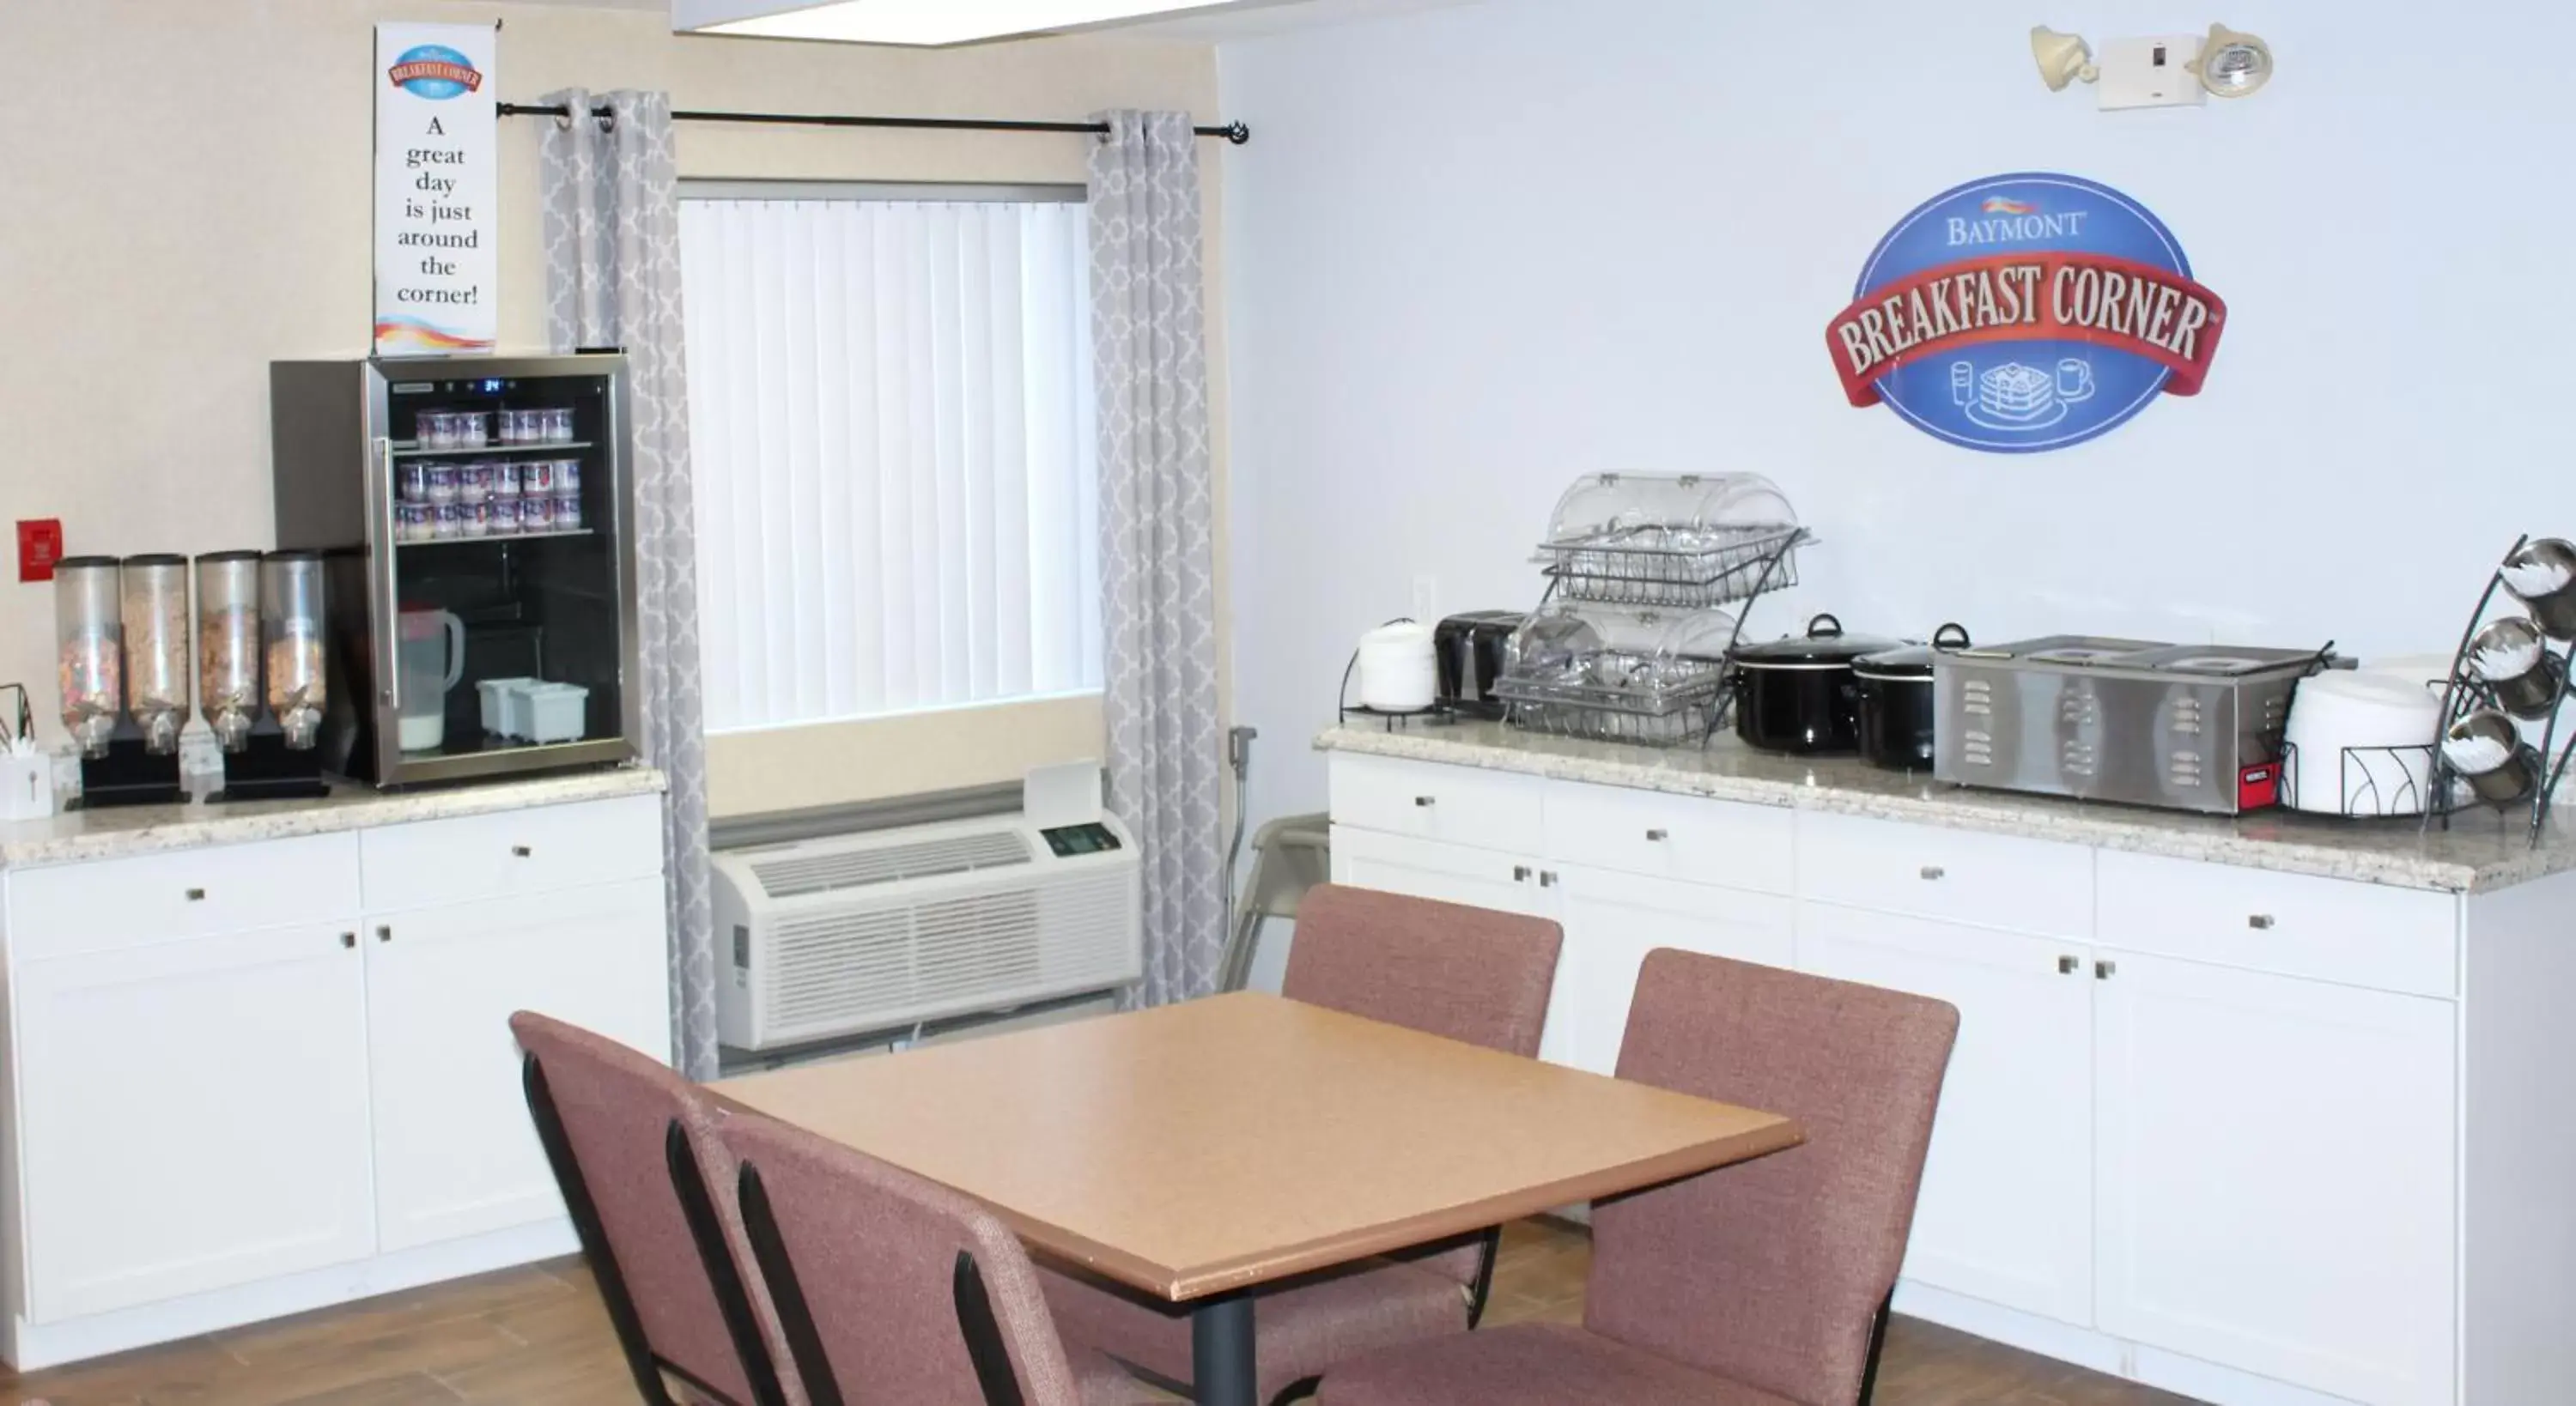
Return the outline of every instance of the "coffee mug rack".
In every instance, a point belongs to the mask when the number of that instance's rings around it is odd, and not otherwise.
[[[2538,845],[2559,784],[2576,758],[2576,734],[2562,740],[2560,723],[2576,669],[2576,543],[2521,536],[2490,575],[2453,656],[2440,711],[2441,728],[2432,760],[2424,824],[2448,824],[2456,811],[2485,808],[2503,813],[2528,804],[2530,842]],[[2536,747],[2523,736],[2523,723],[2542,723],[2541,741]],[[2463,765],[2462,754],[2473,757],[2475,769]]]

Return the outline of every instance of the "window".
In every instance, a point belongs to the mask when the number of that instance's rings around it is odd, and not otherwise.
[[[1098,690],[1102,675],[1098,583],[1096,435],[1089,316],[1087,213],[1077,188],[954,193],[910,189],[689,184],[681,198],[682,271],[697,511],[705,713],[710,733],[814,723]]]

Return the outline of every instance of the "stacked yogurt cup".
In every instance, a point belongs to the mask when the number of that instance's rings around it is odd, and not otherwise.
[[[580,530],[585,524],[580,495],[581,464],[579,459],[410,460],[396,470],[395,541],[406,542],[515,536]]]

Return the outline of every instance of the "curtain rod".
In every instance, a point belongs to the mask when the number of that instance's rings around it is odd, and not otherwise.
[[[833,127],[1044,132],[1107,134],[1107,123],[1028,121],[1024,120],[789,114],[679,110],[672,113],[674,120]],[[570,117],[567,106],[504,102],[497,104],[499,115]],[[1238,121],[1224,125],[1193,127],[1196,136],[1221,137],[1238,146],[1250,140],[1249,126]],[[609,108],[594,108],[593,116],[610,116]]]

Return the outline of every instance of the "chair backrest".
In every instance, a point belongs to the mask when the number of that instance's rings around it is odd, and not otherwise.
[[[755,1112],[727,1108],[717,1130],[741,1165],[740,1194],[751,1242],[808,1394],[818,1406],[1080,1406],[1080,1394],[1026,1251],[989,1211],[946,1187]]]
[[[1523,1056],[1533,1056],[1538,1049],[1563,932],[1555,921],[1327,883],[1304,894],[1281,988],[1286,997]]]
[[[1562,927],[1550,920],[1340,885],[1322,884],[1309,889],[1299,902],[1294,939],[1282,981],[1283,996],[1526,1057],[1537,1054],[1562,940]],[[1400,1255],[1414,1265],[1450,1276],[1471,1291],[1471,1314],[1480,1313],[1495,1248],[1489,1233]]]
[[[1810,1406],[1850,1406],[1869,1368],[1873,1323],[1899,1272],[1958,1014],[1946,1003],[1882,989],[1667,949],[1650,952],[1640,972],[1618,1068],[1619,1077],[1794,1117],[1807,1141],[1777,1154],[1600,1203],[1593,1215],[1594,1250],[1585,1325],[1604,1335]]]
[[[509,1022],[525,1055],[523,1075],[532,1114],[645,1400],[662,1401],[657,1372],[665,1367],[740,1406],[804,1405],[791,1376],[782,1384],[772,1345],[780,1340],[766,1294],[750,1282],[748,1249],[734,1197],[732,1161],[714,1134],[710,1109],[695,1087],[668,1068],[623,1044],[542,1015],[522,1011]]]

